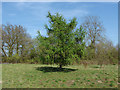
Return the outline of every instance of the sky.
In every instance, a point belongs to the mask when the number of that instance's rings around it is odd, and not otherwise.
[[[79,27],[84,21],[84,17],[87,16],[99,16],[101,21],[103,24],[106,31],[105,32],[106,37],[112,41],[114,45],[118,44],[118,3],[116,2],[2,2],[2,24],[7,24],[7,23],[15,25],[21,25],[26,28],[28,34],[29,33],[33,39],[34,38],[38,35],[37,34],[38,29],[44,37],[45,36],[48,35],[45,33],[47,33],[44,26],[46,24],[48,24],[48,20],[50,20],[46,17],[48,13],[49,10],[52,14],[58,13],[57,12],[61,14],[68,20],[73,19],[71,18],[76,17],[77,19],[78,24],[77,27]]]

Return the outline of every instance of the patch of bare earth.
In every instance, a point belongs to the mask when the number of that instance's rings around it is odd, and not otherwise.
[[[74,80],[70,80],[65,83],[69,86],[71,86],[75,81]]]

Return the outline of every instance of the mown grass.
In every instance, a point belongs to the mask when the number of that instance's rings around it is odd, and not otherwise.
[[[103,68],[99,68],[99,66],[97,65],[90,65],[86,68],[82,65],[67,66],[65,67],[61,70],[59,70],[55,64],[54,66],[48,65],[30,64],[6,64],[2,65],[2,87],[5,88],[117,88],[118,80],[118,69],[117,65],[107,65]]]

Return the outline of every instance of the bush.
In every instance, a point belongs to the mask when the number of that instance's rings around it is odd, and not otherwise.
[[[18,54],[14,54],[16,55],[13,55],[12,59],[17,63],[20,63],[20,59],[21,59],[19,55]]]
[[[6,57],[2,57],[2,63],[3,63],[7,62],[7,58]]]
[[[10,57],[2,57],[2,62],[5,63],[20,63],[20,59],[21,59],[19,55],[16,54]]]

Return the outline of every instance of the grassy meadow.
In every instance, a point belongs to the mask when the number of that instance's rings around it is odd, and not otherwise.
[[[63,69],[59,70],[56,65],[49,65],[31,64],[3,64],[2,67],[2,88],[117,88],[118,76],[118,69],[117,65],[105,65],[104,68],[99,68],[99,65],[88,65],[86,68],[82,65],[72,65],[63,67]]]

